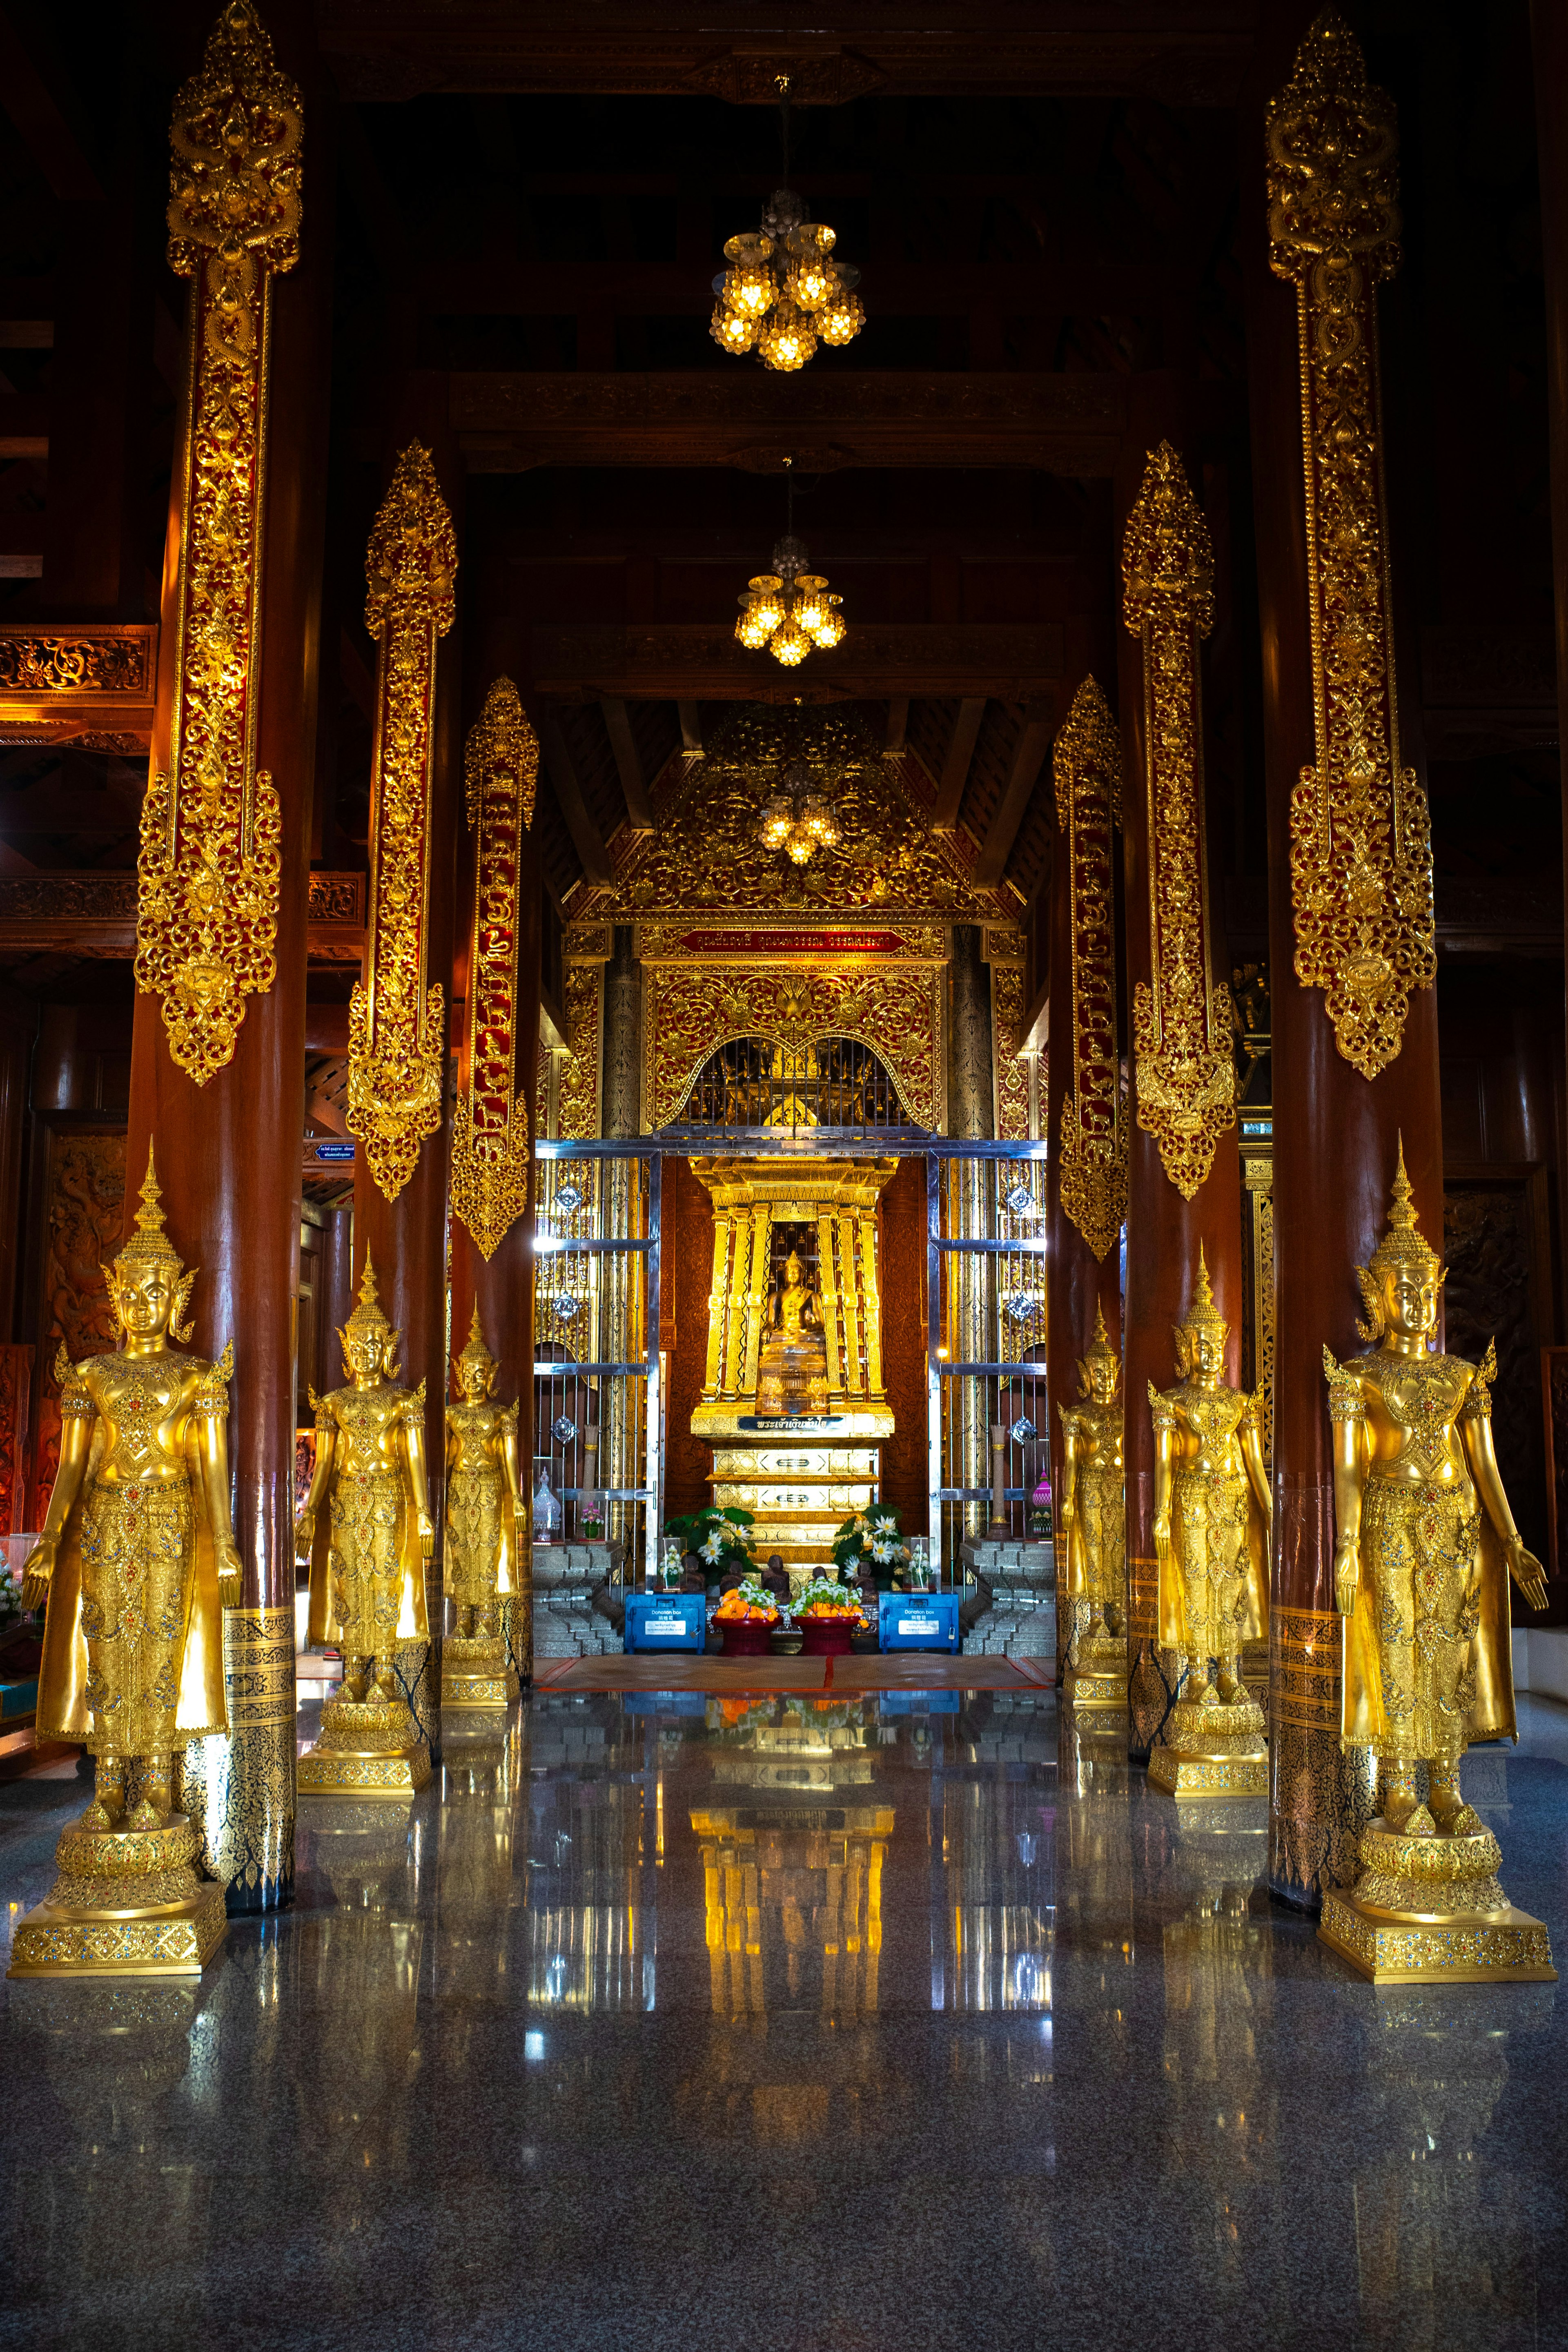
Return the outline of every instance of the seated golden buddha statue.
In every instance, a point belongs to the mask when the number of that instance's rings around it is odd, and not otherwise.
[[[770,1294],[760,1357],[756,1405],[759,1415],[821,1415],[827,1409],[826,1351],[816,1294],[807,1286],[798,1252],[791,1248],[780,1285]]]

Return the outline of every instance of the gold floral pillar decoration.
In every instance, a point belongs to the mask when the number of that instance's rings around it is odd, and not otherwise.
[[[271,280],[299,259],[303,119],[299,89],[275,68],[270,40],[247,0],[229,0],[212,30],[202,70],[181,87],[172,115],[168,263],[191,282],[177,472],[181,534],[168,765],[151,778],[142,814],[135,968],[138,989],[160,997],[172,1057],[200,1087],[233,1058],[248,996],[268,992],[275,982],[281,820],[272,777],[255,766],[262,599]]]
[[[1121,818],[1121,752],[1120,735],[1099,684],[1092,677],[1084,678],[1054,746],[1053,761],[1058,823],[1068,838],[1072,1017],[1068,1078],[1059,1114],[1060,1200],[1063,1208],[1100,1261],[1116,1245],[1127,1213],[1128,1165],[1116,1024],[1113,829]]]
[[[1132,1012],[1139,1126],[1156,1139],[1165,1174],[1189,1201],[1208,1174],[1219,1137],[1236,1123],[1230,990],[1211,978],[1198,644],[1214,624],[1213,559],[1210,537],[1175,451],[1163,441],[1150,456],[1141,492],[1128,522],[1122,554],[1123,619],[1142,637],[1146,784],[1151,981],[1136,986]]]
[[[464,1083],[454,1115],[450,1202],[487,1260],[528,1203],[531,1161],[526,1084],[518,1085],[518,1013],[521,886],[524,840],[532,826],[540,750],[513,681],[504,676],[494,682],[466,745],[465,767],[468,819],[476,835],[475,905],[470,947]]]
[[[1388,93],[1369,86],[1359,47],[1342,16],[1331,8],[1318,17],[1298,52],[1294,78],[1268,109],[1267,144],[1271,268],[1298,289],[1316,764],[1303,769],[1290,804],[1296,976],[1304,986],[1322,988],[1340,1054],[1369,1079],[1399,1055],[1411,991],[1434,984],[1436,956],[1428,808],[1415,771],[1400,764],[1384,469],[1376,287],[1400,267],[1396,111]]]
[[[415,442],[403,452],[371,534],[367,552],[366,628],[378,644],[370,834],[370,882],[365,978],[354,986],[350,1004],[347,1125],[363,1143],[372,1176],[388,1202],[395,1200],[413,1174],[422,1142],[440,1126],[445,1061],[445,996],[440,982],[426,985],[430,792],[435,746],[437,644],[454,624],[455,532],[428,452]]]

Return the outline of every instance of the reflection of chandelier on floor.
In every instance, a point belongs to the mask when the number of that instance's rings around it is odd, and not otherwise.
[[[800,369],[813,357],[819,341],[840,346],[854,339],[866,317],[856,290],[860,272],[851,265],[829,260],[837,233],[828,226],[810,223],[803,199],[786,185],[775,191],[763,212],[761,232],[737,234],[722,248],[729,268],[712,280],[717,296],[710,333],[725,350],[738,356],[755,350],[765,366],[783,373]],[[779,76],[785,181],[789,172],[788,76]]]
[[[840,840],[840,829],[831,803],[813,790],[811,774],[805,763],[796,760],[784,769],[780,787],[763,804],[755,837],[769,851],[783,849],[796,866],[805,866],[818,849],[832,849]]]
[[[845,635],[845,623],[838,610],[843,599],[830,593],[826,577],[808,572],[809,555],[805,543],[789,530],[773,549],[773,571],[752,578],[740,604],[734,635],[751,651],[765,646],[785,667],[796,667],[815,646],[826,651],[837,646]],[[786,522],[793,524],[793,459],[785,457],[787,490]]]

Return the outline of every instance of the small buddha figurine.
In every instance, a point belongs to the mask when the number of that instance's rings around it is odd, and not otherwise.
[[[296,1552],[310,1559],[310,1640],[339,1643],[346,1672],[341,1694],[322,1709],[322,1741],[300,1759],[300,1791],[353,1788],[355,1793],[405,1796],[429,1776],[428,1758],[398,1681],[394,1657],[398,1643],[430,1641],[423,1566],[434,1549],[434,1525],[426,1486],[424,1430],[425,1383],[412,1391],[396,1383],[399,1337],[380,1306],[368,1250],[358,1305],[340,1332],[348,1385],[310,1401],[316,1414],[317,1451],[311,1484],[296,1522]],[[356,1777],[348,1761],[384,1756],[400,1759],[398,1769]],[[318,1525],[321,1503],[329,1498],[329,1525]]]
[[[1381,1812],[1360,1841],[1364,1871],[1352,1894],[1327,1897],[1321,1933],[1365,1973],[1452,1982],[1455,1963],[1440,1948],[1456,1925],[1469,1927],[1475,1970],[1552,1978],[1545,1928],[1509,1906],[1496,1877],[1501,1859],[1495,1839],[1460,1793],[1459,1763],[1470,1740],[1516,1736],[1509,1602],[1510,1576],[1532,1610],[1546,1605],[1545,1573],[1516,1528],[1492,1448],[1490,1382],[1497,1371],[1494,1344],[1479,1366],[1431,1349],[1444,1270],[1419,1230],[1400,1146],[1389,1224],[1367,1267],[1356,1269],[1367,1319],[1357,1327],[1369,1350],[1342,1365],[1323,1350],[1334,1439],[1335,1605],[1343,1622],[1342,1747],[1372,1750],[1379,1761]],[[1500,1924],[1499,1935],[1480,1935],[1476,1915]],[[1389,1920],[1398,1923],[1398,1943],[1384,1952]],[[1425,1802],[1416,1783],[1420,1765],[1428,1778]]]
[[[1078,1707],[1125,1707],[1127,1656],[1124,1610],[1126,1572],[1124,1432],[1122,1405],[1116,1395],[1121,1377],[1121,1360],[1109,1341],[1102,1310],[1097,1307],[1096,1334],[1078,1370],[1082,1401],[1058,1407],[1064,1443],[1060,1531],[1065,1551],[1062,1590],[1072,1603],[1088,1603],[1089,1615],[1076,1641],[1066,1680],[1067,1695]]]
[[[521,1580],[520,1531],[527,1528],[520,1477],[517,1402],[507,1407],[492,1402],[499,1368],[485,1341],[475,1301],[468,1340],[452,1366],[458,1398],[447,1405],[447,1515],[444,1588],[458,1609],[457,1631],[443,1646],[443,1706],[493,1707],[518,1695],[518,1677],[507,1665],[500,1618],[501,1604],[518,1593]]]
[[[60,1841],[58,1885],[18,1927],[12,1972],[70,1973],[77,1967],[139,1973],[156,1958],[148,1932],[132,1925],[142,1910],[176,1914],[161,1943],[164,1965],[196,1971],[224,1934],[222,1889],[194,1875],[200,1835],[174,1806],[174,1752],[195,1738],[227,1731],[221,1611],[240,1604],[241,1568],[231,1528],[226,1433],[232,1342],[216,1364],[168,1345],[190,1337],[182,1321],[195,1279],[166,1236],[152,1148],[134,1229],[108,1270],[108,1292],[123,1339],[121,1349],[72,1365],[59,1349],[61,1454],[43,1530],[24,1568],[25,1604],[47,1603],[37,1716],[39,1736],[83,1741],[95,1760],[95,1799]],[[140,1879],[149,1881],[147,1903],[135,1901]]]
[[[1153,1533],[1158,1559],[1159,1643],[1174,1650],[1186,1677],[1168,1722],[1164,1741],[1151,1757],[1150,1781],[1176,1794],[1267,1794],[1267,1766],[1262,1714],[1241,1680],[1240,1655],[1244,1642],[1266,1637],[1271,1501],[1253,1397],[1226,1384],[1225,1352],[1229,1326],[1215,1307],[1201,1244],[1194,1303],[1174,1334],[1180,1386],[1163,1393],[1148,1385],[1156,1444]],[[1217,1664],[1217,1680],[1209,1683],[1210,1662]]]
[[[790,1249],[780,1284],[769,1298],[767,1322],[760,1352],[757,1410],[760,1415],[814,1415],[826,1411],[826,1348],[816,1295],[805,1283],[804,1266],[796,1250]]]

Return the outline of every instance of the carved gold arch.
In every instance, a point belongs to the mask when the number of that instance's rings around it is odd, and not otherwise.
[[[702,1067],[725,1044],[757,1036],[793,1053],[828,1038],[845,1038],[865,1045],[886,1066],[910,1122],[939,1129],[945,1115],[941,1064],[941,971],[928,966],[904,965],[885,971],[810,971],[790,970],[715,972],[699,966],[645,966],[644,1128],[659,1129],[678,1117]]]

